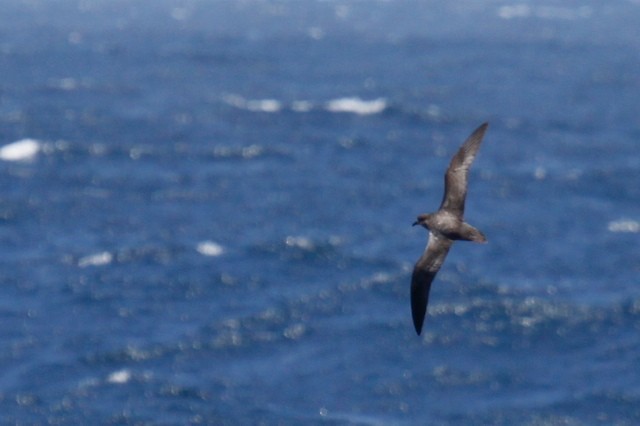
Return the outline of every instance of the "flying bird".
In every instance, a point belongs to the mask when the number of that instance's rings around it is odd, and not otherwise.
[[[458,240],[471,241],[478,243],[486,243],[486,239],[482,232],[465,222],[463,218],[465,201],[467,191],[468,171],[477,154],[489,123],[484,123],[472,133],[453,157],[445,174],[445,185],[443,199],[439,208],[435,213],[420,214],[413,226],[420,225],[429,231],[428,242],[424,252],[414,266],[411,284],[411,301],[412,317],[416,332],[420,335],[426,313],[431,285],[436,275],[443,263],[454,241]]]

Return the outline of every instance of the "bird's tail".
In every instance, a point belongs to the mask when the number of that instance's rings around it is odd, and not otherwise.
[[[487,240],[483,233],[476,228],[466,223],[463,224],[463,229],[461,233],[464,240],[470,241],[478,243],[486,243]]]

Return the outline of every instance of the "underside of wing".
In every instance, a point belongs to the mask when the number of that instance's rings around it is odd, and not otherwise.
[[[431,284],[436,274],[436,273],[424,270],[421,270],[416,267],[413,272],[411,287],[411,304],[413,324],[418,335],[420,336],[426,314]]]
[[[457,215],[461,216],[464,212],[464,207],[467,189],[467,177],[468,171],[478,152],[484,135],[489,123],[485,123],[480,126],[472,133],[453,157],[447,170],[445,176],[445,192],[440,209],[448,210]]]
[[[453,242],[447,238],[435,236],[433,233],[430,233],[427,247],[424,253],[415,265],[412,276],[411,289],[411,303],[412,315],[414,326],[418,335],[420,335],[423,325],[427,309],[431,285],[445,258]]]

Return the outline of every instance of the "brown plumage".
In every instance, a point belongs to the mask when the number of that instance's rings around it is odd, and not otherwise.
[[[467,189],[467,179],[468,171],[479,149],[489,123],[484,123],[473,132],[453,157],[445,174],[445,189],[442,202],[437,212],[428,214],[421,214],[413,225],[421,225],[429,230],[428,242],[424,252],[415,265],[412,276],[411,289],[411,305],[413,322],[417,333],[420,334],[426,314],[431,284],[444,261],[454,241],[461,240],[485,243],[486,239],[482,232],[465,222],[463,218],[465,201]]]

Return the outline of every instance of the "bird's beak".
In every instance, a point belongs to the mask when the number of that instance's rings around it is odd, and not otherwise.
[[[419,225],[419,221],[415,221],[412,225],[413,226]]]

